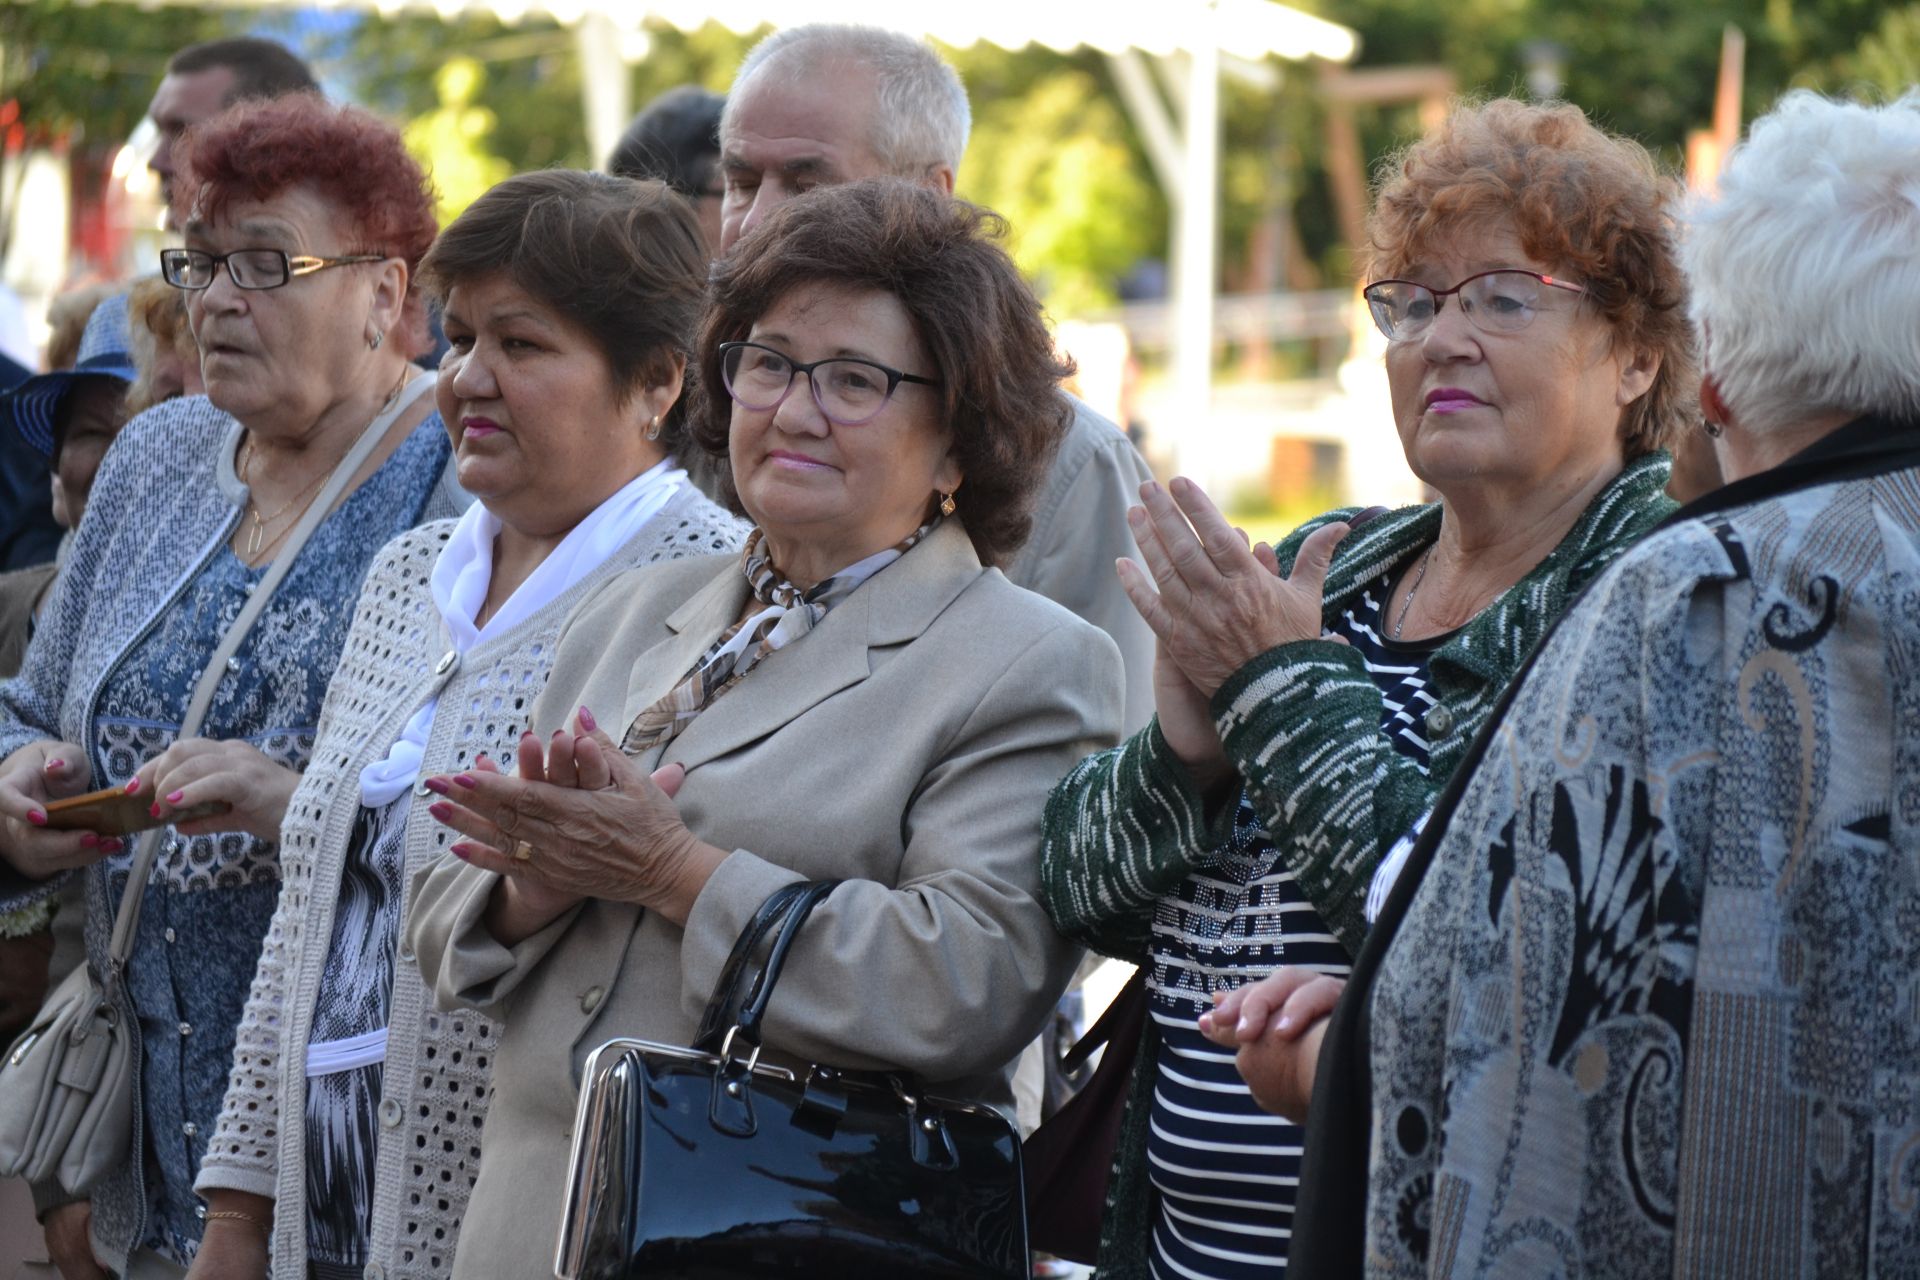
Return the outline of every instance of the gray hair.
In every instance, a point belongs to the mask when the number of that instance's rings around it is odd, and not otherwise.
[[[1705,366],[1741,423],[1757,433],[1788,427],[1819,411],[1920,416],[1920,194],[1920,90],[1882,107],[1839,102],[1802,90],[1791,92],[1753,125],[1747,140],[1730,154],[1716,198],[1700,201],[1690,213],[1681,253],[1692,284],[1692,315],[1703,336]]]
[[[871,69],[875,77],[875,98],[869,145],[890,175],[917,180],[939,165],[958,170],[970,131],[971,113],[966,91],[956,71],[925,40],[882,28],[850,24],[814,23],[779,30],[758,43],[748,53],[734,80],[719,129],[723,140],[731,130],[731,114],[743,88],[756,74],[776,75],[789,84],[803,80],[837,63],[858,63]]]

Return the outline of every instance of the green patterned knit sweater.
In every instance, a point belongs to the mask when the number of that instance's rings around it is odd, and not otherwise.
[[[1211,705],[1222,742],[1298,885],[1349,953],[1357,952],[1366,931],[1363,902],[1383,854],[1429,809],[1528,653],[1581,590],[1676,507],[1664,492],[1672,460],[1657,452],[1634,461],[1592,501],[1554,551],[1431,655],[1428,687],[1437,702],[1425,719],[1432,767],[1425,775],[1381,734],[1382,697],[1353,648],[1319,639],[1283,644],[1248,663],[1217,690]],[[1210,816],[1154,721],[1118,747],[1083,760],[1049,796],[1041,865],[1046,904],[1058,929],[1098,952],[1135,963],[1146,962],[1154,907],[1229,841],[1236,805],[1220,804]],[[1140,1050],[1108,1189],[1099,1270],[1102,1280],[1145,1278],[1152,1200],[1145,1159],[1156,1044],[1151,1023]],[[1384,513],[1351,534],[1336,547],[1325,585],[1323,617],[1329,627],[1367,584],[1421,554],[1438,536],[1442,508],[1426,504]],[[1284,573],[1312,530],[1356,514],[1351,507],[1327,513],[1295,530],[1275,550]]]

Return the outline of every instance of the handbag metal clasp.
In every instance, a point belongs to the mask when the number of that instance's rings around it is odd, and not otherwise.
[[[708,1119],[715,1129],[739,1137],[752,1137],[757,1128],[752,1105],[751,1082],[762,1048],[758,1041],[752,1044],[750,1055],[743,1062],[734,1055],[734,1042],[742,1027],[736,1024],[727,1033],[723,1040],[714,1074]]]

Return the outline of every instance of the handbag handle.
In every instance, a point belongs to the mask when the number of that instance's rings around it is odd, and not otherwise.
[[[251,592],[235,621],[230,625],[200,674],[175,741],[194,736],[200,728],[228,665],[317,527],[329,515],[336,500],[391,427],[435,381],[432,375],[422,372],[411,378],[389,406],[376,416],[335,467]],[[117,983],[133,946],[146,884],[159,853],[165,828],[155,828],[141,834],[117,911],[108,951],[108,983]]]
[[[814,881],[784,886],[763,903],[742,933],[717,983],[703,1020],[701,1036],[695,1047],[724,1054],[736,1040],[749,1047],[759,1046],[760,1026],[788,953],[812,910],[836,888],[840,881]],[[747,959],[768,932],[776,930],[765,961],[749,975]]]

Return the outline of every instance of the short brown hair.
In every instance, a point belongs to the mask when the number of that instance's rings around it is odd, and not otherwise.
[[[983,564],[1004,564],[1016,553],[1032,529],[1031,506],[1039,482],[1070,423],[1073,409],[1058,384],[1074,367],[1055,353],[1041,306],[1002,246],[1006,222],[989,211],[902,179],[877,179],[817,189],[783,204],[717,268],[698,344],[700,373],[693,439],[718,461],[736,507],[726,460],[732,405],[721,378],[719,344],[745,338],[755,322],[797,286],[824,284],[889,293],[906,309],[938,379],[942,419],[965,477],[957,512]]]
[[[167,73],[184,75],[225,67],[235,79],[223,103],[229,106],[246,99],[271,98],[294,92],[318,93],[319,87],[306,63],[275,41],[248,37],[203,42],[178,51],[167,64]]]
[[[128,291],[129,337],[131,351],[138,374],[127,393],[128,415],[133,416],[160,402],[154,383],[154,375],[162,351],[180,354],[181,358],[197,360],[197,352],[188,321],[185,291],[172,287],[157,275],[138,279]]]
[[[499,275],[584,332],[607,361],[622,401],[671,378],[675,357],[691,366],[692,335],[701,311],[708,255],[692,208],[661,182],[558,169],[520,174],[493,187],[451,223],[432,246],[421,266],[422,289],[442,305],[455,285]],[[665,448],[678,455],[685,441],[684,411],[678,403],[662,425]]]
[[[1651,389],[1622,412],[1622,442],[1629,460],[1666,446],[1697,414],[1698,363],[1687,313],[1688,289],[1677,255],[1674,212],[1679,190],[1638,142],[1599,130],[1576,106],[1503,100],[1457,106],[1440,127],[1381,163],[1363,266],[1369,279],[1399,275],[1445,238],[1509,221],[1529,256],[1579,279],[1622,349],[1653,351],[1662,359]]]

